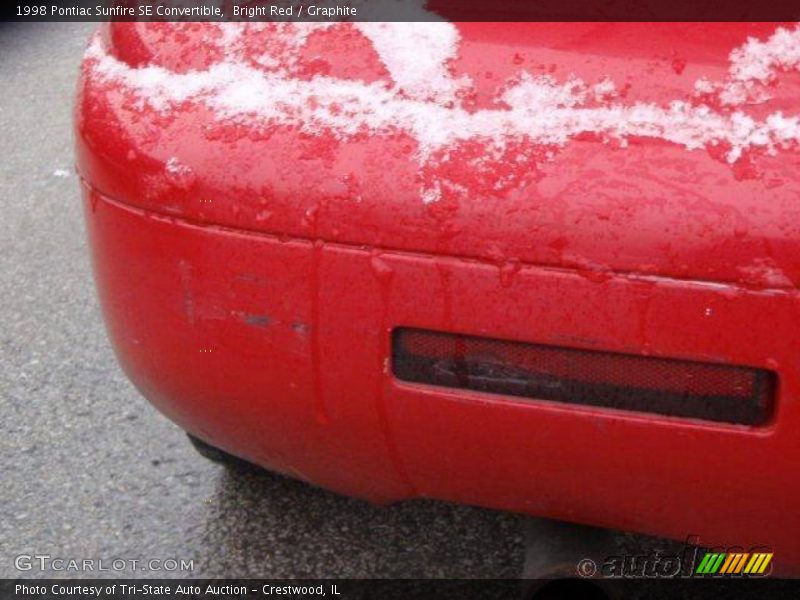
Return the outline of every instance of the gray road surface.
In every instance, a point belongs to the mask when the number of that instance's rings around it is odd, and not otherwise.
[[[0,291],[0,577],[54,575],[53,571],[18,573],[13,559],[20,554],[44,554],[65,558],[183,559],[194,561],[194,576],[331,577],[505,577],[517,575],[524,557],[517,516],[420,500],[380,509],[286,479],[245,471],[229,473],[194,454],[181,431],[157,413],[136,392],[117,367],[101,323],[90,274],[73,160],[70,124],[74,83],[82,50],[93,24],[0,24]],[[128,569],[117,575],[134,576],[154,575]]]

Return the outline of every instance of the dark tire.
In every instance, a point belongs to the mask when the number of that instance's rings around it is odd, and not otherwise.
[[[192,435],[187,433],[188,438],[195,449],[199,454],[210,461],[228,466],[241,466],[250,464],[243,460],[216,447],[211,445],[204,441]]]

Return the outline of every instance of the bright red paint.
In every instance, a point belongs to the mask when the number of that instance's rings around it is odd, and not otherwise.
[[[800,309],[800,152],[752,155],[732,167],[712,151],[689,151],[665,142],[637,138],[623,149],[586,136],[512,174],[515,186],[494,193],[492,178],[513,167],[498,162],[489,172],[475,172],[467,159],[482,148],[467,145],[432,172],[419,173],[411,141],[401,136],[364,136],[347,143],[277,127],[265,135],[216,121],[208,110],[194,105],[169,116],[131,111],[118,88],[83,75],[77,110],[77,142],[97,284],[113,345],[126,372],[146,397],[181,427],[232,453],[330,489],[380,502],[425,496],[676,538],[697,533],[706,544],[773,547],[775,571],[795,573],[800,565],[800,481],[800,372],[797,326]],[[399,383],[389,372],[389,333],[401,325],[550,344],[737,364],[774,370],[780,375],[776,417],[767,428],[751,428],[503,398]],[[721,77],[730,51],[751,34],[764,37],[775,28],[768,24],[468,24],[460,27],[465,40],[453,69],[475,79],[474,106],[486,106],[496,88],[523,65],[564,79],[572,72],[592,83],[606,75],[628,84],[626,101],[661,101],[688,93],[698,76]],[[136,65],[158,63],[179,71],[207,66],[215,60],[215,47],[197,41],[207,25],[193,25],[180,36],[137,33],[132,24],[114,24],[110,34],[119,56]],[[333,34],[306,65],[308,78],[319,72],[368,81],[386,79],[386,71],[359,36]],[[419,197],[419,179],[442,176],[459,181],[469,192],[425,205]],[[782,84],[770,109],[798,113],[798,85],[790,80]],[[192,176],[175,176],[164,169],[171,156],[192,167]]]

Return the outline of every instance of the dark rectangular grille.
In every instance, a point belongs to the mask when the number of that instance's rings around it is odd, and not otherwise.
[[[393,331],[392,369],[396,377],[405,381],[519,397],[748,425],[762,425],[771,417],[776,375],[767,370],[727,365],[568,348],[406,328]]]

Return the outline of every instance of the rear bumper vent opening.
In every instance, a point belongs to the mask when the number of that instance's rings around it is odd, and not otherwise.
[[[395,377],[403,381],[524,398],[633,411],[735,424],[762,425],[769,421],[773,410],[776,375],[770,371],[746,367],[568,348],[400,327],[392,333],[392,366]]]

